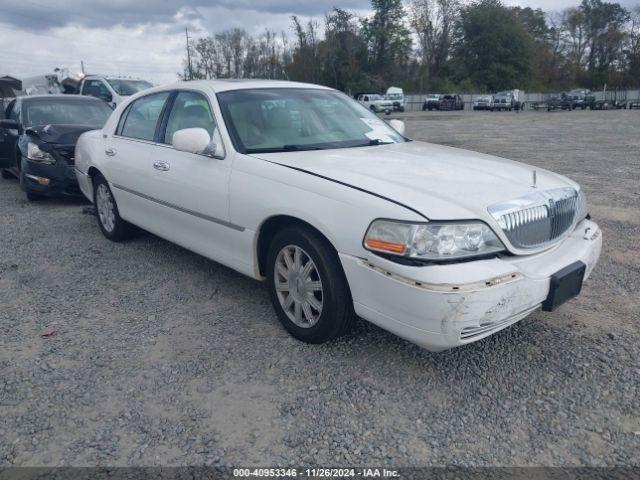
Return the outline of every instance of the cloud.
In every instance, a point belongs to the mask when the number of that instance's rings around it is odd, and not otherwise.
[[[238,14],[253,12],[253,16],[259,23],[260,15],[285,15],[318,16],[322,15],[336,4],[335,0],[302,1],[298,0],[217,0],[213,1],[199,0],[181,0],[177,1],[157,0],[46,0],[0,0],[0,9],[2,16],[2,22],[27,30],[35,31],[73,24],[89,27],[105,28],[117,25],[132,26],[153,23],[172,23],[178,12],[182,12],[185,19],[193,21],[206,15],[207,11],[230,11],[231,17],[216,17],[219,23],[217,30],[225,29],[224,24],[238,18]],[[344,0],[339,2],[342,8],[353,9],[366,9],[370,4],[368,0]]]
[[[191,37],[196,38],[236,27],[242,28],[255,35],[269,30],[291,34],[291,15],[321,20],[324,14],[335,6],[355,11],[361,15],[370,14],[370,0],[124,0],[0,0],[0,37],[2,41],[0,52],[0,70],[21,78],[48,73],[57,67],[67,67],[73,70],[80,70],[80,60],[84,60],[88,72],[140,77],[159,83],[175,81],[177,72],[182,71],[185,48],[184,28],[188,26]],[[504,0],[506,4],[541,8],[547,11],[557,11],[579,4],[579,0]],[[628,7],[637,4],[638,0],[621,0],[621,4]]]

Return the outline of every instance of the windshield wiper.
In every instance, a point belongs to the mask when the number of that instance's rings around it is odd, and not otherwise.
[[[325,149],[322,147],[310,145],[288,144],[278,147],[252,148],[246,149],[246,154],[257,153],[281,152],[292,151],[297,151],[320,150]]]
[[[389,141],[384,141],[380,139],[372,139],[368,141],[369,142],[358,144],[352,145],[351,148],[363,147],[370,146],[384,145],[396,143],[397,142]]]

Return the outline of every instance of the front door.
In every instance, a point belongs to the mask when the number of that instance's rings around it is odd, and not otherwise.
[[[171,146],[174,132],[189,128],[203,128],[219,143],[213,111],[208,100],[202,93],[190,91],[179,91],[175,98],[170,111],[167,116],[166,125],[160,133],[159,144],[152,149],[149,172],[158,200],[165,208],[167,231],[162,235],[188,248],[211,258],[227,263],[232,255],[235,236],[242,228],[229,222],[229,183],[231,168],[231,158],[217,158],[207,155],[190,153],[176,150]],[[223,150],[219,144],[219,151]]]
[[[18,130],[4,128],[0,128],[0,168],[9,168],[16,167],[16,145],[19,135]],[[16,108],[16,100],[13,100],[7,108],[7,119],[15,120],[19,120],[19,113]]]

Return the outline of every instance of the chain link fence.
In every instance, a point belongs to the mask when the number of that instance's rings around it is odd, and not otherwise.
[[[606,100],[610,101],[627,102],[640,102],[640,89],[633,89],[629,90],[622,90],[596,91],[592,92],[596,101]],[[410,112],[421,111],[425,98],[429,95],[437,94],[444,95],[441,93],[414,93],[405,95],[406,102],[405,111]],[[545,102],[550,98],[559,94],[555,93],[529,93],[525,92],[523,95],[523,101],[528,105],[537,102]],[[459,93],[464,102],[464,110],[472,110],[474,100],[480,97],[492,94],[472,93]]]

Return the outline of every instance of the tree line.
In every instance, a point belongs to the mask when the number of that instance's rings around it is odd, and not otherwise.
[[[288,79],[322,84],[345,91],[381,91],[391,85],[403,87],[406,91],[496,91],[514,88],[539,91],[563,90],[578,87],[598,89],[606,84],[611,88],[640,86],[640,5],[630,10],[618,4],[597,0],[582,0],[582,4],[559,12],[547,13],[539,9],[505,6],[498,0],[408,0],[371,0],[372,15],[362,18],[346,9],[336,8],[325,14],[324,22],[291,17],[292,35],[267,31],[260,35],[251,35],[242,29],[234,29],[189,42],[190,69],[185,59],[185,70],[180,76],[187,79],[234,78]]]

